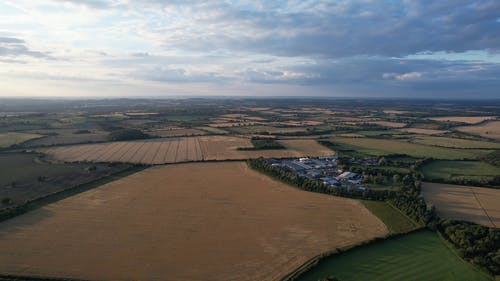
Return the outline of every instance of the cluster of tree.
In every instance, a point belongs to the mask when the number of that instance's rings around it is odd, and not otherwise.
[[[486,177],[479,179],[474,179],[465,177],[443,178],[437,178],[430,180],[433,182],[452,184],[461,185],[471,186],[488,187],[496,187],[494,188],[500,187],[500,176],[496,176],[491,178]]]
[[[462,221],[442,220],[437,226],[437,228],[443,237],[451,243],[457,250],[459,255],[466,260],[474,264],[479,266],[495,276],[500,274],[500,229],[490,228],[472,223]]]
[[[124,141],[129,140],[144,139],[152,137],[140,130],[134,129],[120,129],[122,130],[117,130],[110,133],[109,138],[113,141]]]
[[[263,158],[256,159],[252,159],[246,160],[249,166],[254,169],[269,175],[272,177],[303,190],[345,197],[375,200],[385,200],[396,196],[396,192],[388,190],[364,190],[353,188],[337,187],[333,187],[326,185],[319,181],[305,178],[294,173],[281,168],[275,167],[270,164]]]
[[[496,166],[500,166],[500,150],[497,150],[493,152],[486,155],[482,160],[488,163]]]
[[[271,138],[253,137],[252,136],[251,141],[253,147],[246,147],[238,148],[238,150],[262,150],[281,149],[285,149],[286,147],[279,143],[274,139]]]
[[[415,221],[423,225],[427,225],[433,222],[436,218],[436,213],[434,207],[428,207],[423,197],[402,192],[398,194],[395,198],[390,199],[388,202],[392,205],[400,210]]]

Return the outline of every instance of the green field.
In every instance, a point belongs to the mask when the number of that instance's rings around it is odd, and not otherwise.
[[[303,281],[315,281],[332,275],[343,281],[362,281],[366,280],[375,281],[398,281],[402,280],[425,281],[433,280],[438,281],[480,281],[493,280],[492,278],[472,267],[453,253],[435,233],[430,231],[419,231],[407,235],[350,250],[342,254],[325,259],[310,271],[296,280]]]
[[[451,148],[461,148],[474,149],[472,148],[481,149],[500,149],[500,143],[491,142],[457,138],[443,137],[423,136],[419,136],[411,140],[412,142],[425,145],[437,146]]]
[[[403,154],[414,157],[421,158],[431,158],[452,160],[459,159],[477,159],[489,153],[491,151],[476,149],[458,149],[430,146],[412,143],[402,140],[367,138],[355,138],[335,137],[330,139],[330,141],[340,144],[345,148],[350,148],[357,151],[359,153],[371,156],[382,156],[392,154]]]
[[[424,165],[420,169],[426,179],[431,180],[441,179],[448,180],[458,180],[462,179],[477,180],[484,180],[482,179],[491,180],[495,176],[500,175],[500,168],[484,162],[476,161],[433,161]]]
[[[9,147],[13,145],[22,143],[31,139],[39,138],[43,136],[42,135],[30,133],[9,132],[5,133],[1,133],[0,136],[0,148],[4,148]]]
[[[384,224],[392,231],[390,232],[394,234],[408,232],[420,226],[414,222],[400,212],[384,202],[367,200],[362,200],[363,204],[375,215],[384,222]]]

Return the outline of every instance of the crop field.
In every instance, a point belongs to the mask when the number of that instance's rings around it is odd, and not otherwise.
[[[373,138],[353,138],[335,137],[330,139],[333,143],[339,143],[346,146],[354,148],[360,152],[369,155],[380,156],[390,154],[405,154],[414,157],[430,157],[438,159],[476,159],[485,155],[489,152],[488,150],[470,149],[457,149],[437,147],[412,143],[402,140],[379,139]]]
[[[5,274],[16,274],[34,276],[50,276],[96,280],[257,280],[261,281],[278,280],[311,258],[321,253],[387,235],[386,226],[358,201],[302,191],[276,181],[248,168],[244,162],[225,162],[221,163],[194,163],[154,167],[6,221],[0,225],[0,273]]]
[[[414,222],[398,210],[394,208],[385,202],[367,200],[363,200],[363,205],[371,211],[375,215],[383,221],[393,234],[404,233],[410,231],[419,227],[419,225]]]
[[[435,233],[428,231],[419,231],[407,235],[351,250],[342,254],[328,258],[303,276],[299,277],[298,281],[316,281],[329,276],[334,276],[343,281],[357,281],[361,280],[384,281],[394,281],[405,280],[410,281],[433,280],[460,281],[485,281],[492,280],[492,278],[474,268],[462,260],[448,248]]]
[[[108,140],[108,133],[104,131],[91,129],[92,130],[85,130],[85,133],[80,133],[79,130],[73,129],[48,129],[44,130],[36,130],[32,132],[34,133],[41,134],[46,136],[42,138],[39,138],[27,141],[24,145],[28,147],[45,146],[67,144],[85,143],[92,142],[100,142]]]
[[[437,180],[441,179],[448,180],[460,180],[465,179],[478,181],[485,180],[490,180],[494,177],[500,175],[500,167],[495,166],[481,161],[433,161],[420,167],[420,170],[426,179],[431,180]]]
[[[434,135],[443,134],[449,131],[443,130],[430,129],[422,128],[403,128],[399,130],[407,133],[419,134],[428,135]]]
[[[493,119],[496,117],[492,116],[468,116],[470,117],[464,116],[449,116],[447,117],[437,117],[429,118],[429,119],[437,121],[446,122],[459,122],[463,123],[474,124]]]
[[[31,139],[35,139],[43,136],[39,134],[29,133],[9,132],[6,133],[0,133],[0,148],[4,148],[9,147],[16,144],[20,144],[27,141]]]
[[[455,127],[454,129],[458,131],[467,133],[477,135],[488,138],[500,140],[500,121],[490,121],[477,125],[469,126],[465,126]]]
[[[481,141],[465,139],[446,137],[421,136],[419,136],[412,139],[412,142],[421,144],[425,145],[429,145],[445,147],[452,148],[463,148],[470,149],[474,148],[481,149],[500,149],[500,143]]]
[[[212,160],[238,160],[261,157],[280,157],[325,156],[332,155],[334,152],[310,139],[290,139],[278,141],[287,149],[242,151],[237,148],[252,147],[249,138],[223,136],[202,136],[200,137],[175,138],[139,141],[117,142],[49,148],[43,152],[57,159],[69,162],[89,161],[94,162],[123,162],[134,163],[157,164]]]
[[[59,163],[50,163],[43,160],[42,154],[32,153],[0,153],[0,199],[7,198],[11,199],[13,204],[20,204],[27,200],[33,199],[50,193],[64,189],[109,175],[110,173],[117,172],[128,167],[128,165],[113,165],[113,167],[103,164],[87,164],[73,163],[69,164]],[[0,204],[0,208],[7,207],[10,205]],[[96,167],[90,171],[89,167]]]
[[[379,125],[384,127],[397,128],[401,128],[406,126],[406,123],[399,122],[381,121],[372,121],[368,123]]]
[[[236,133],[241,134],[258,134],[263,133],[274,134],[293,133],[300,132],[304,132],[308,129],[304,127],[277,127],[265,125],[262,125],[258,126],[245,126],[226,128],[229,130]]]
[[[195,129],[187,129],[178,128],[174,129],[160,129],[147,132],[149,133],[149,134],[161,137],[171,137],[190,136],[202,135],[206,134],[206,132],[201,130]]]
[[[453,219],[470,221],[490,227],[500,227],[500,201],[500,189],[496,189],[465,186],[444,184],[432,183],[423,183],[422,188],[422,194],[426,200],[436,206],[437,214],[443,218]]]

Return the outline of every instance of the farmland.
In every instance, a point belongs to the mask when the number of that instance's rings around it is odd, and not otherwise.
[[[449,116],[445,117],[437,117],[429,118],[429,119],[437,121],[446,122],[456,122],[461,123],[474,124],[493,119],[496,118],[493,116]]]
[[[48,149],[46,153],[57,159],[70,162],[84,161],[103,162],[121,162],[155,164],[172,163],[211,160],[237,160],[261,157],[288,157],[333,155],[332,151],[313,140],[303,139],[278,141],[287,149],[267,150],[238,150],[238,148],[253,147],[248,138],[224,136],[205,136],[203,137],[176,138],[148,140],[144,141],[116,142],[100,144],[61,147]]]
[[[0,133],[0,148],[4,148],[9,147],[13,145],[20,144],[29,140],[38,138],[42,137],[42,135],[31,133],[6,132],[8,133]]]
[[[112,173],[119,171],[128,167],[128,165],[116,165],[110,166],[102,164],[74,164],[52,163],[45,161],[42,154],[32,153],[0,153],[0,200],[7,198],[11,200],[10,204],[1,204],[0,208],[8,207],[12,205],[22,204],[24,202],[51,193],[104,177]]]
[[[484,181],[491,180],[496,176],[500,175],[500,168],[484,162],[476,161],[433,161],[422,166],[420,169],[424,176],[428,180],[439,180],[454,181],[465,180]]]
[[[425,157],[441,159],[475,159],[487,154],[489,150],[469,149],[465,150],[430,146],[412,143],[402,140],[367,138],[355,138],[335,137],[330,139],[334,143],[339,143],[345,146],[354,148],[359,152],[369,155],[380,156],[391,154],[405,154],[414,157]]]
[[[454,129],[458,131],[475,135],[478,135],[482,137],[500,140],[500,121],[489,121],[476,125],[455,127]]]
[[[172,137],[191,136],[203,135],[207,133],[206,132],[201,130],[195,129],[194,129],[172,128],[174,129],[159,129],[148,132],[152,135],[160,137]]]
[[[454,219],[470,221],[490,227],[500,227],[500,205],[497,203],[500,202],[500,189],[495,189],[455,185],[432,183],[424,183],[422,186],[422,193],[425,199],[435,205],[439,215],[444,218]]]
[[[500,149],[500,143],[481,141],[466,139],[443,137],[423,136],[419,136],[412,139],[412,142],[419,143],[419,144],[436,146],[452,148],[479,149]]]
[[[419,227],[419,225],[414,222],[399,211],[391,206],[385,202],[365,200],[364,199],[363,203],[369,210],[383,221],[388,227],[393,234],[404,233],[410,231]]]
[[[386,281],[412,280],[416,281],[425,280],[474,281],[492,280],[492,278],[474,268],[463,261],[445,245],[435,233],[428,231],[419,231],[411,234],[351,250],[342,254],[330,257],[321,262],[309,272],[300,277],[298,281],[317,281],[321,278],[325,278],[329,276],[334,276],[343,281],[354,281],[363,280]]]
[[[420,128],[403,128],[398,130],[408,133],[420,134],[427,135],[437,135],[445,133],[449,131],[443,130],[430,129]]]
[[[352,245],[387,234],[386,226],[357,201],[302,191],[275,181],[250,169],[242,162],[180,164],[155,167],[44,207],[0,224],[0,273],[35,276],[53,276],[99,280],[263,280],[277,280],[309,259],[325,251]]]
[[[30,140],[25,143],[24,146],[29,147],[46,146],[68,144],[88,143],[95,142],[102,142],[108,140],[108,134],[101,130],[94,130],[60,129],[47,129],[45,130],[34,130],[33,133],[44,135],[44,137]]]

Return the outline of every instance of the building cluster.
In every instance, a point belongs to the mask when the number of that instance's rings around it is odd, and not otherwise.
[[[322,182],[324,184],[334,188],[342,187],[348,189],[353,189],[366,190],[367,188],[363,186],[364,176],[360,174],[340,169],[337,157],[320,157],[316,158],[302,158],[280,159],[267,159],[268,163],[275,167],[281,168],[294,173],[301,177]]]

